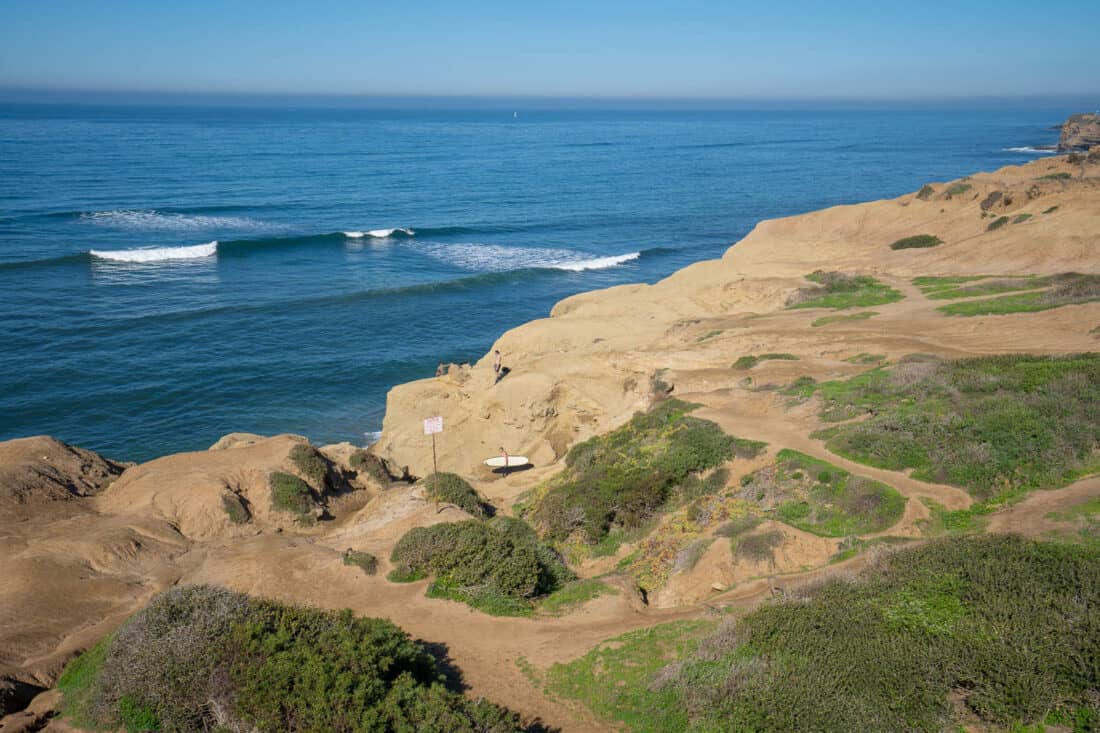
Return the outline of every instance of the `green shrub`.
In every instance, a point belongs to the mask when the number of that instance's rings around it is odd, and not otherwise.
[[[435,576],[435,581],[429,590],[431,596],[454,598],[491,612],[500,612],[503,606],[513,616],[516,612],[531,613],[530,599],[553,591],[573,576],[553,550],[540,545],[534,531],[521,520],[501,517],[489,523],[473,520],[415,528],[406,533],[395,546],[391,558],[395,564],[398,577]]]
[[[992,221],[987,227],[987,231],[993,231],[1000,228],[1009,223],[1010,219],[1006,216],[1000,216]]]
[[[1032,214],[1028,213],[1022,213],[1015,216],[1012,220],[1012,224],[1018,224],[1028,220],[1028,219],[1032,218]]]
[[[1048,208],[1041,213],[1045,214],[1049,214],[1059,209],[1059,205],[1055,205]]]
[[[1072,179],[1072,174],[1065,172],[1056,172],[1058,173],[1049,174],[1038,177],[1038,180],[1050,180],[1063,181]]]
[[[316,449],[306,444],[297,444],[291,450],[289,456],[290,460],[307,479],[320,491],[324,491],[328,486],[328,464]]]
[[[739,441],[723,433],[716,424],[687,415],[695,407],[674,399],[659,403],[647,413],[639,413],[622,427],[605,435],[594,437],[573,447],[566,457],[566,469],[535,489],[528,502],[520,508],[548,538],[561,542],[579,531],[590,544],[601,542],[613,528],[629,530],[641,526],[662,508],[673,492],[690,474],[705,471],[726,461],[736,454],[752,455],[762,450],[763,444],[750,441]]]
[[[902,293],[869,276],[818,270],[806,276],[807,280],[817,283],[819,287],[799,289],[788,301],[788,308],[825,308],[846,309],[856,307],[865,307],[895,302],[905,298]]]
[[[375,575],[377,571],[378,561],[376,557],[369,553],[355,550],[348,548],[344,553],[342,557],[343,564],[347,566],[357,566],[367,575]]]
[[[789,385],[780,392],[787,396],[793,396],[804,400],[812,396],[816,389],[817,382],[813,377],[807,376],[802,376],[797,378]]]
[[[269,475],[269,483],[272,500],[272,507],[279,511],[291,512],[308,517],[315,507],[315,503],[309,485],[304,481],[296,476],[287,473],[275,471]]]
[[[933,186],[929,184],[924,184],[921,188],[916,195],[916,198],[923,200],[927,200],[936,192]]]
[[[898,551],[855,583],[833,581],[820,586],[807,598],[767,605],[740,620],[729,622],[673,665],[617,692],[628,716],[632,706],[648,704],[652,696],[662,695],[665,705],[685,715],[680,730],[941,731],[961,723],[949,698],[958,697],[967,715],[978,717],[986,728],[1021,730],[1015,725],[1041,723],[1051,710],[1071,718],[1082,709],[1095,716],[1095,691],[1100,683],[1100,641],[1094,609],[1100,602],[1100,550],[1031,542],[1010,535],[948,540]],[[615,664],[605,674],[618,674]]]
[[[822,414],[856,415],[870,413],[869,419],[819,432],[831,451],[856,461],[892,470],[913,469],[913,478],[961,486],[980,500],[1010,497],[1033,489],[1058,487],[1100,468],[1093,451],[1100,440],[1100,353],[1057,356],[1009,355],[940,362],[914,362],[873,370],[848,380],[824,383],[819,387],[823,400]]]
[[[740,357],[733,363],[732,368],[736,370],[745,370],[753,368],[759,363],[760,359],[753,355],[746,355]]]
[[[953,184],[947,188],[946,193],[949,198],[961,195],[972,189],[972,185],[962,182]]]
[[[915,248],[928,248],[937,246],[943,243],[943,240],[933,235],[921,234],[900,239],[889,245],[892,250],[897,250]]]
[[[493,507],[487,502],[483,500],[469,483],[456,474],[442,472],[430,474],[423,482],[425,493],[430,499],[437,502],[453,504],[475,517],[482,518],[493,515]]]
[[[365,450],[359,449],[352,453],[349,459],[349,465],[358,472],[365,473],[384,487],[392,483],[394,477],[390,473],[383,459]]]
[[[223,509],[233,524],[243,524],[248,522],[251,517],[249,512],[242,500],[238,495],[231,493],[226,493],[221,496],[221,501]]]
[[[60,681],[67,716],[80,699],[90,718],[73,717],[73,722],[90,727],[193,732],[223,729],[293,730],[308,733],[390,730],[498,732],[521,730],[515,716],[486,702],[472,702],[446,688],[436,662],[423,647],[387,620],[354,618],[350,611],[336,613],[281,605],[206,586],[172,588],[124,624],[115,636],[71,663]]]

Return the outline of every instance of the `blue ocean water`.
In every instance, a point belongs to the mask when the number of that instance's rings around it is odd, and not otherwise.
[[[438,362],[480,359],[501,331],[547,314],[555,301],[578,292],[628,282],[653,282],[694,261],[717,257],[759,220],[910,192],[923,184],[1029,160],[1040,153],[1013,149],[1056,142],[1058,124],[1072,109],[823,109],[708,111],[323,110],[0,105],[0,439],[46,433],[119,459],[142,460],[171,452],[204,448],[229,431],[302,433],[317,442],[364,441],[380,427],[386,391],[394,384],[432,375]]]

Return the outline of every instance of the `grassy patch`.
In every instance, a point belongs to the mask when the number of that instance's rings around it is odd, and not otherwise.
[[[965,722],[957,719],[951,696],[961,697],[963,708],[982,722],[981,729],[1018,730],[1021,724],[1039,724],[1051,714],[1072,718],[1096,703],[1092,693],[1100,682],[1100,672],[1093,662],[1100,654],[1094,609],[1100,602],[1100,550],[1024,540],[1010,535],[944,540],[895,552],[854,583],[830,581],[794,600],[768,605],[737,621],[724,623],[715,634],[697,643],[695,634],[685,633],[679,638],[697,648],[658,671],[636,677],[638,658],[595,655],[589,668],[576,663],[577,681],[611,682],[615,705],[609,705],[603,690],[583,691],[577,685],[565,689],[599,713],[626,722],[631,730],[672,730],[649,725],[645,714],[654,700],[683,716],[675,730],[698,731],[941,731]]]
[[[223,510],[233,524],[246,524],[250,519],[250,513],[240,497],[232,493],[226,493],[221,496],[221,501]]]
[[[906,237],[898,240],[889,245],[892,250],[898,250],[916,248],[929,248],[937,246],[943,243],[943,240],[933,235],[924,234]]]
[[[1012,224],[1017,224],[1022,223],[1033,217],[1031,213],[1021,213],[1012,218]]]
[[[961,195],[972,189],[972,184],[960,183],[953,184],[946,189],[946,193],[948,197],[953,197]]]
[[[869,276],[823,271],[819,270],[806,276],[807,280],[817,283],[818,287],[799,289],[788,302],[788,308],[822,308],[845,309],[857,307],[865,307],[895,302],[905,298],[902,293]]]
[[[817,381],[812,377],[808,376],[802,376],[797,378],[789,385],[781,390],[780,393],[786,396],[796,397],[799,400],[807,400],[815,393]]]
[[[670,398],[659,403],[647,413],[639,413],[620,429],[590,439],[573,447],[566,458],[566,469],[530,492],[516,508],[530,518],[542,534],[558,544],[571,539],[590,545],[597,544],[615,530],[631,530],[644,525],[673,498],[675,489],[691,475],[717,466],[736,455],[753,456],[763,450],[764,444],[728,437],[716,424],[688,415],[695,406]]]
[[[269,484],[271,491],[272,507],[276,510],[298,514],[302,518],[311,517],[315,504],[309,485],[299,477],[283,472],[276,471],[269,474]]]
[[[482,518],[490,516],[494,513],[492,505],[483,499],[468,482],[456,474],[442,472],[431,474],[423,480],[426,497],[436,502],[453,504],[475,517]]]
[[[328,484],[328,467],[326,462],[317,450],[308,444],[297,444],[290,450],[289,457],[294,466],[320,491],[324,491]]]
[[[756,562],[771,561],[774,557],[774,550],[782,544],[784,537],[781,531],[775,530],[757,532],[735,538],[732,542],[734,554],[738,557]]]
[[[1056,205],[1055,205],[1048,208],[1041,213],[1045,214],[1049,214],[1054,212],[1058,210],[1060,206]]]
[[[1010,223],[1010,217],[1005,216],[998,217],[988,224],[987,231],[994,231]]]
[[[547,671],[547,686],[553,694],[580,701],[599,716],[625,725],[629,730],[650,733],[673,733],[686,730],[690,718],[673,690],[654,690],[651,683],[655,675],[672,660],[684,657],[693,651],[699,639],[714,629],[715,623],[704,621],[679,621],[630,632],[601,644],[579,659],[567,664],[555,664]]]
[[[948,315],[959,316],[998,315],[1028,312],[1037,312],[1069,305],[1100,301],[1100,276],[1088,274],[1064,273],[1065,274],[1033,279],[1033,286],[1047,288],[1038,292],[1027,292],[995,298],[968,301],[941,306],[938,310]]]
[[[913,279],[911,283],[927,294],[943,289],[951,288],[964,283],[985,279],[988,276],[949,276],[945,277],[935,276],[921,276]]]
[[[815,437],[826,438],[829,450],[856,461],[891,470],[913,469],[913,478],[952,484],[963,488],[980,501],[1003,501],[1033,489],[1059,487],[1100,468],[1094,450],[1100,439],[1100,353],[1059,356],[1011,355],[941,362],[933,359],[909,360],[889,368],[875,369],[848,380],[820,384],[823,417],[836,420],[870,413],[869,419],[820,431]]]
[[[930,299],[947,300],[991,295],[1017,291],[1034,289],[1048,286],[1051,278],[1042,278],[1034,276],[1020,276],[997,278],[989,277],[960,279],[961,283],[933,287],[921,288]]]
[[[567,614],[588,602],[602,595],[618,595],[618,590],[597,579],[583,579],[569,582],[539,601],[537,608],[540,614],[558,616]]]
[[[814,320],[811,324],[812,327],[820,327],[836,323],[851,322],[866,320],[879,314],[874,311],[863,311],[857,313],[845,315],[834,315],[822,317]]]
[[[733,520],[724,524],[715,531],[716,536],[730,538],[734,538],[752,530],[759,525],[762,520],[759,516],[753,515],[747,515]]]
[[[1057,521],[1072,521],[1079,518],[1089,518],[1100,516],[1100,497],[1094,497],[1072,506],[1062,511],[1048,513],[1045,517]]]
[[[924,536],[931,537],[938,537],[946,535],[957,535],[974,534],[983,531],[987,522],[986,516],[994,511],[996,506],[981,502],[977,503],[966,509],[956,510],[949,510],[939,503],[927,498],[920,499],[929,508],[929,518],[919,521],[919,525]]]
[[[373,576],[377,573],[378,561],[376,557],[369,553],[348,548],[344,553],[342,557],[343,564],[347,566],[354,566],[358,567],[367,575]]]
[[[882,354],[875,354],[864,352],[844,359],[845,362],[860,365],[872,365],[881,363],[886,360],[886,355]]]
[[[1038,177],[1037,180],[1052,180],[1063,181],[1072,179],[1072,174],[1065,172],[1058,172],[1056,173],[1048,174]]]
[[[129,619],[113,636],[69,664],[60,682],[65,713],[76,724],[94,729],[158,730],[195,732],[212,730],[327,731],[384,730],[481,731],[522,731],[514,715],[489,703],[472,701],[446,688],[443,672],[425,648],[387,620],[354,617],[350,611],[332,612],[283,605],[208,586],[175,587],[154,599],[148,607]]]
[[[913,542],[912,538],[904,537],[894,537],[888,536],[865,539],[859,537],[851,536],[846,538],[840,543],[837,553],[830,559],[830,563],[842,562],[858,555],[873,547],[880,545],[901,545]]]
[[[831,464],[786,448],[777,455],[775,464],[752,473],[744,484],[745,494],[763,496],[776,507],[772,513],[775,518],[802,530],[825,536],[841,537],[882,531],[898,521],[904,512],[905,499],[895,490],[885,484],[852,474]]]
[[[555,552],[539,542],[534,530],[520,520],[501,516],[489,522],[474,520],[415,528],[406,533],[395,546],[391,558],[395,565],[394,579],[399,582],[434,576],[435,580],[428,589],[428,596],[458,600],[495,615],[529,615],[533,609],[533,599],[552,592],[574,577]]]
[[[771,360],[797,360],[800,358],[790,353],[767,353],[759,355],[747,355],[740,357],[732,366],[733,369],[740,370],[746,370],[754,367],[761,362]]]

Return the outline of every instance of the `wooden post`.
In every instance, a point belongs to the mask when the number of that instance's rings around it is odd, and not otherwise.
[[[433,459],[433,473],[438,473],[437,461],[436,456],[436,438],[434,432],[432,435]]]

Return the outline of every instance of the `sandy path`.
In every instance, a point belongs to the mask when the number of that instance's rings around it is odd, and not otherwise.
[[[1039,537],[1052,530],[1066,529],[1067,523],[1047,518],[1048,513],[1061,511],[1093,498],[1100,497],[1100,477],[1092,477],[1081,480],[1061,489],[1034,492],[1021,502],[990,517],[987,528],[991,532],[1012,532],[1031,537]]]

